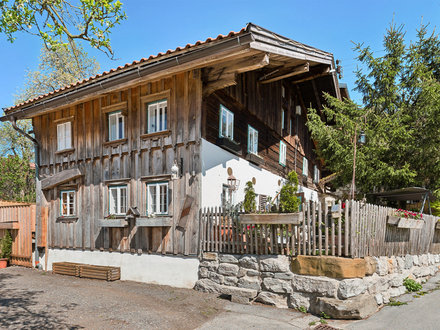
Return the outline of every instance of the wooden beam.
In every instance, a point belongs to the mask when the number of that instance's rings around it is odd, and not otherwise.
[[[176,228],[176,229],[184,232],[187,228],[188,220],[194,200],[193,196],[187,195],[186,195],[185,199],[180,216],[178,224]]]
[[[286,78],[305,73],[309,72],[309,62],[300,65],[292,68],[286,68],[280,69],[280,70],[276,75],[270,76],[269,75],[270,79],[264,79],[259,83],[264,84],[265,84],[280,80]]]
[[[76,166],[53,175],[42,180],[41,181],[41,189],[44,190],[50,189],[54,187],[70,181],[76,179],[85,175],[85,169],[84,165],[79,164],[81,165]]]
[[[322,106],[318,92],[315,81],[313,78],[312,83],[312,84],[315,96],[320,112],[322,111]]]
[[[229,75],[228,74],[227,78],[208,83],[207,84],[203,86],[203,97],[207,97],[208,96],[213,92],[217,90],[237,84],[236,79],[236,73]]]
[[[134,224],[138,227],[163,227],[163,226],[167,227],[172,226],[172,217],[167,217],[157,216],[159,217],[151,218],[136,218],[136,224]]]
[[[5,222],[0,222],[0,229],[19,229],[20,227],[18,221],[9,221]]]
[[[302,79],[296,80],[294,80],[290,81],[294,84],[297,84],[303,82],[313,79],[323,76],[329,75],[330,73],[330,69],[331,68],[327,67],[326,68],[322,70],[322,72],[315,74],[312,75],[308,77],[306,77]]]

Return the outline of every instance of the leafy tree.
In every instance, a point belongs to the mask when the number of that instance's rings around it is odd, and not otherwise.
[[[322,120],[315,110],[310,109],[309,119],[307,124],[314,139],[318,142],[319,147],[316,151],[320,157],[326,161],[327,168],[339,174],[335,184],[340,186],[351,184],[353,174],[354,144],[361,130],[366,133],[367,143],[363,146],[357,145],[356,156],[356,187],[358,193],[363,194],[375,191],[402,188],[410,186],[423,186],[435,190],[440,189],[440,136],[437,131],[440,126],[440,49],[440,41],[435,33],[428,34],[427,26],[423,24],[417,32],[417,40],[407,46],[402,25],[398,27],[392,23],[384,37],[383,45],[385,53],[384,57],[375,57],[370,48],[360,44],[355,45],[359,61],[366,65],[366,70],[360,69],[356,71],[357,79],[355,88],[363,95],[363,107],[349,100],[340,101],[326,94],[327,104],[323,111],[327,121]]]
[[[0,177],[0,199],[9,200],[29,202],[35,202],[36,198],[35,179],[35,168],[32,164],[29,156],[11,156],[0,158],[0,171],[2,174]]]
[[[243,206],[246,212],[255,212],[256,208],[256,200],[255,202],[256,196],[255,191],[253,187],[253,183],[251,181],[247,181],[244,189],[245,195]]]
[[[0,238],[0,249],[1,253],[0,254],[0,258],[4,258],[9,259],[12,252],[12,238],[9,232],[9,230],[6,230],[5,235],[1,240]]]
[[[65,37],[71,45],[74,40],[82,40],[89,42],[91,46],[102,51],[112,58],[114,54],[110,44],[109,34],[114,27],[127,17],[122,8],[122,2],[113,0],[80,0],[75,4],[68,0],[0,0],[0,33],[5,33],[11,44],[15,39],[16,32],[24,32],[41,37],[46,48],[57,51],[63,44],[61,38]]]
[[[285,185],[281,188],[280,195],[280,211],[283,213],[290,213],[297,212],[299,209],[300,201],[296,194],[298,190],[298,180],[297,175],[295,171],[291,171],[288,175],[287,181]]]

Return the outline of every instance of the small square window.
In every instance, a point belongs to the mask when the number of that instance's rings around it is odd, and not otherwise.
[[[160,183],[153,183],[147,184],[147,211],[148,215],[157,214],[162,214],[160,215],[168,214],[168,182],[162,182]]]
[[[127,186],[111,186],[113,187],[109,187],[109,214],[121,215],[125,215],[127,211]]]
[[[279,159],[279,163],[284,166],[286,166],[286,144],[284,142],[280,141],[280,148]]]
[[[75,191],[73,190],[68,190],[66,191],[61,191],[61,193],[60,212],[61,216],[74,216],[76,212],[75,211]]]
[[[258,154],[258,131],[256,130],[252,127],[248,125],[248,153]]]
[[[234,122],[234,114],[222,105],[220,107],[220,122],[219,133],[219,137],[224,137],[233,140]]]
[[[121,112],[122,111],[118,111],[109,114],[109,141],[113,141],[121,139],[125,138],[124,137],[124,121],[125,123],[124,117]]]
[[[167,130],[168,118],[168,105],[166,99],[147,104],[147,119],[148,121],[147,128],[148,126],[147,133],[154,133],[163,131]]]
[[[303,157],[303,175],[307,177],[308,175],[308,159],[305,157]]]
[[[57,125],[57,141],[58,139],[57,145],[57,149],[58,151],[68,149],[72,148],[71,147],[71,122],[68,122]]]

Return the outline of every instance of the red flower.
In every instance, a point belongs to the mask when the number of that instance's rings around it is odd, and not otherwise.
[[[345,209],[345,205],[346,207],[345,203],[342,203],[342,209]]]

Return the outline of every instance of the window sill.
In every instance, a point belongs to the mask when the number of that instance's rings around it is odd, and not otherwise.
[[[172,226],[172,217],[169,215],[158,215],[155,217],[148,217],[136,218],[136,226],[141,227],[161,227],[166,226],[164,227]]]
[[[242,155],[242,150],[240,145],[239,145],[234,141],[227,138],[219,137],[216,141],[216,145],[222,148],[227,150],[232,153],[239,156]]]
[[[259,166],[261,165],[265,165],[265,161],[264,158],[256,154],[252,153],[248,153],[245,158],[247,160],[250,162],[255,164]]]
[[[58,217],[56,220],[57,223],[70,223],[75,222],[79,219],[78,218],[77,216],[64,216],[62,217]]]
[[[127,227],[128,225],[128,221],[124,218],[118,219],[99,219],[98,222],[98,226],[101,227],[119,227],[117,228]]]
[[[75,148],[68,148],[70,149],[66,149],[60,150],[55,152],[55,155],[64,154],[69,154],[75,152]]]
[[[140,138],[144,140],[150,139],[151,138],[163,136],[167,136],[171,134],[171,131],[169,130],[166,130],[162,131],[151,133],[144,134],[140,135]]]
[[[125,144],[129,141],[128,140],[127,138],[122,138],[124,139],[120,139],[111,141],[104,142],[103,145],[105,147],[116,146],[120,145]]]

